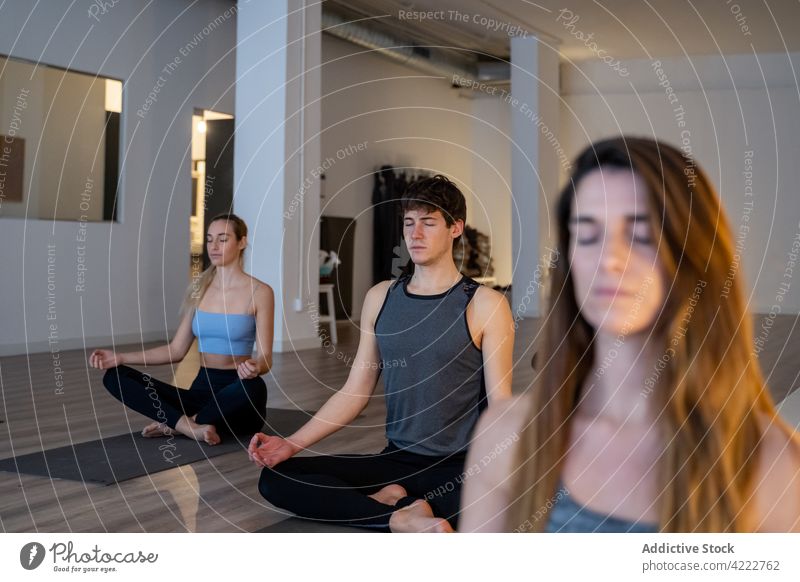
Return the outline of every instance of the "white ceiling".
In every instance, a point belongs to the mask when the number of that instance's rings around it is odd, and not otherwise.
[[[800,51],[800,0],[414,0],[328,0],[327,5],[345,7],[360,15],[371,16],[398,34],[428,43],[486,53],[507,58],[509,51],[509,26],[534,33],[556,48],[565,59],[582,60],[594,57],[593,50],[601,49],[614,58],[644,58],[691,55],[791,52]],[[432,19],[416,20],[401,18],[400,11],[437,12]],[[579,34],[592,35],[598,47],[587,47],[585,38],[581,39]],[[568,14],[559,12],[565,7],[572,12],[572,27],[565,26]],[[492,18],[499,28],[495,31],[481,22]]]

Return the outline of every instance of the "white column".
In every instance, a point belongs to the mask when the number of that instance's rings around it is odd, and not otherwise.
[[[559,109],[558,55],[554,47],[548,46],[534,36],[512,38],[511,43],[511,91],[513,99],[511,103],[512,149],[511,161],[512,191],[513,311],[515,316],[534,317],[541,313],[540,304],[542,278],[554,236],[550,226],[554,200],[558,191],[559,169],[558,141]]]
[[[319,165],[320,25],[320,4],[309,1],[272,0],[268,2],[239,3],[237,19],[236,90],[236,127],[234,157],[235,189],[234,208],[248,223],[250,230],[247,270],[273,287],[276,297],[274,350],[279,352],[320,346],[314,324],[318,299],[318,264],[319,228],[314,228],[319,216],[319,182],[314,176]]]

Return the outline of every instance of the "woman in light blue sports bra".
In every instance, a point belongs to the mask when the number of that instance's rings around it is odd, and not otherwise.
[[[711,182],[687,153],[655,139],[620,136],[589,145],[578,157],[556,207],[557,242],[551,256],[549,303],[544,319],[543,341],[537,355],[537,381],[529,396],[490,408],[478,425],[468,461],[463,503],[462,524],[471,531],[564,532],[791,532],[800,530],[800,438],[778,415],[759,368],[741,277],[732,271],[735,247],[725,212]]]
[[[271,368],[274,309],[274,296],[271,287],[243,272],[243,254],[247,244],[247,227],[243,220],[232,214],[216,216],[209,225],[206,239],[207,251],[212,265],[188,287],[184,302],[183,317],[175,336],[168,345],[139,352],[116,353],[110,350],[96,349],[88,359],[93,367],[107,370],[103,382],[110,393],[127,406],[154,420],[141,431],[144,437],[168,436],[176,432],[211,445],[217,444],[225,434],[248,437],[263,427],[268,391],[261,376]],[[196,336],[202,365],[189,390],[179,389],[132,368],[126,364],[154,365],[180,362],[185,356]]]

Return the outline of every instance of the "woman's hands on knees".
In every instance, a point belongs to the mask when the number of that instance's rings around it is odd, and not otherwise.
[[[262,433],[256,433],[251,440],[248,449],[248,453],[250,460],[260,467],[266,467],[271,468],[289,458],[301,450],[301,447],[295,445],[283,438],[276,436],[269,436]]]
[[[111,350],[103,349],[95,349],[89,357],[89,364],[91,367],[103,370],[119,366],[123,364],[122,354],[118,354]]]

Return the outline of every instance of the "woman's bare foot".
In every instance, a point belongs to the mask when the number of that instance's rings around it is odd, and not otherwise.
[[[454,531],[447,520],[435,517],[429,504],[423,500],[418,500],[407,507],[394,511],[390,519],[389,525],[392,532],[403,533],[453,533]]]
[[[400,484],[389,484],[374,494],[367,496],[384,504],[393,506],[402,498],[407,496],[407,492]]]
[[[142,436],[145,437],[150,438],[166,436],[173,436],[176,432],[164,423],[154,422],[145,427],[142,431]]]
[[[207,424],[203,425],[198,424],[192,419],[184,415],[179,420],[176,424],[175,430],[183,435],[196,440],[205,442],[210,445],[217,445],[221,440],[214,425]]]

